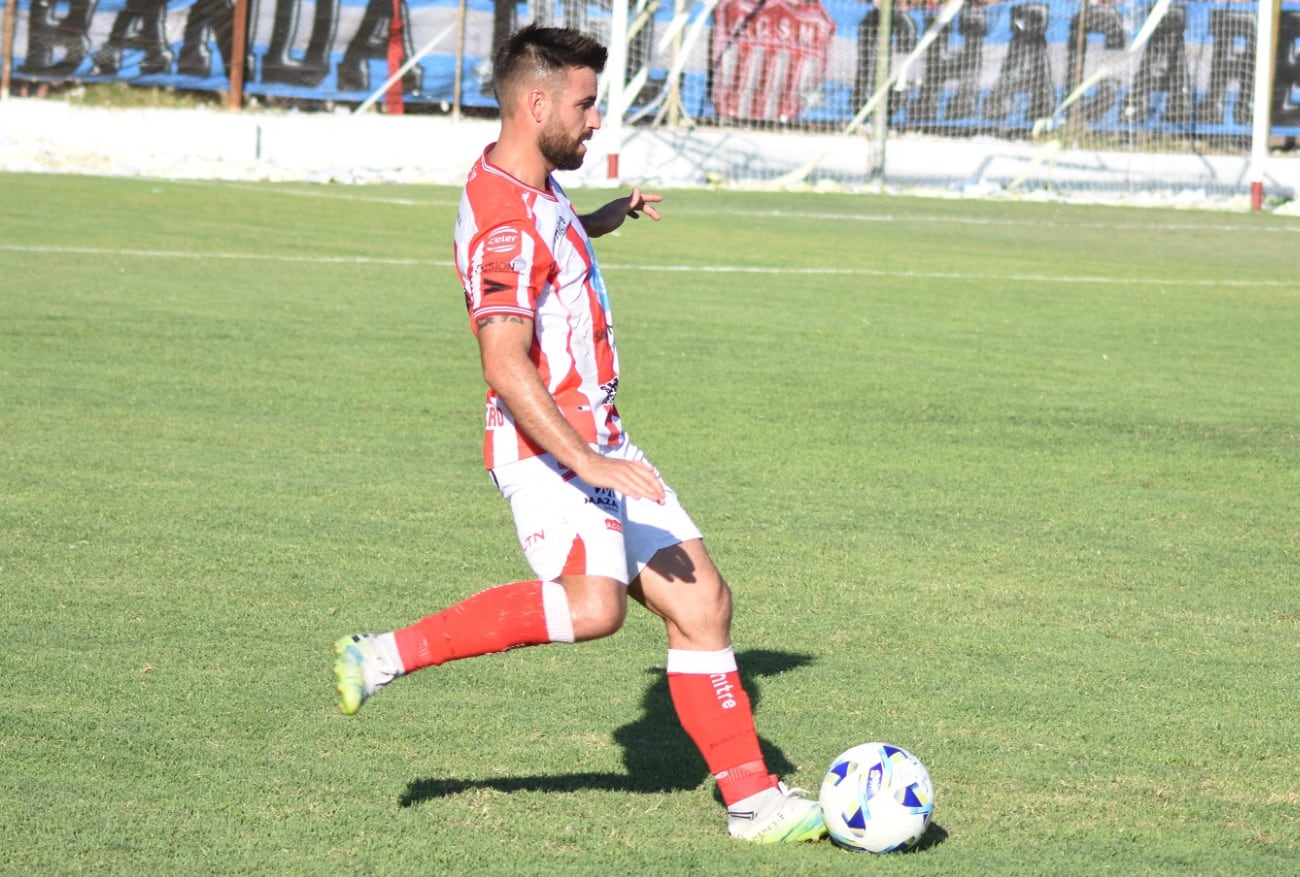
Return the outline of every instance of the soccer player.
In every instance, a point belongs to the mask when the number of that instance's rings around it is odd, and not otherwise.
[[[730,835],[763,843],[815,840],[826,834],[819,804],[770,775],[761,753],[749,698],[741,683],[730,637],[732,593],[705,549],[700,532],[659,474],[625,432],[614,402],[620,373],[608,295],[590,241],[643,214],[658,222],[660,196],[637,189],[589,214],[578,215],[551,173],[581,167],[590,136],[598,129],[597,78],[606,62],[606,48],[576,30],[528,26],[514,34],[495,58],[495,89],[501,112],[501,132],[469,172],[455,229],[455,258],[487,385],[484,461],[503,497],[510,503],[521,548],[536,578],[489,588],[407,627],[379,635],[357,634],[336,641],[334,670],[341,709],[350,715],[391,680],[422,668],[525,646],[586,641],[610,635],[624,623],[629,595],[663,620],[667,633],[667,674],[671,698],[682,726],[701,752],[728,809]]]

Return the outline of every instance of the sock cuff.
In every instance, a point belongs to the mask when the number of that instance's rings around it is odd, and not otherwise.
[[[722,782],[728,781],[739,782],[753,776],[762,775],[765,782],[776,779],[768,773],[765,762],[761,759],[751,761],[720,771],[713,775],[715,780]]]
[[[564,588],[555,581],[543,581],[540,586],[548,639],[553,643],[573,643],[575,639],[572,617]]]
[[[668,649],[667,672],[673,674],[708,675],[735,672],[738,668],[733,649],[729,647],[722,650],[707,651]]]

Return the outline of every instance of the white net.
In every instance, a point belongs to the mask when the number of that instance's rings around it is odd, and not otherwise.
[[[1232,169],[1216,169],[1205,157],[1245,155],[1251,138],[1258,7],[1254,2],[1115,0],[1087,3],[1047,0],[997,2],[951,0],[944,7],[899,2],[883,35],[881,8],[852,0],[728,0],[678,4],[670,8],[650,2],[629,13],[640,23],[633,41],[631,75],[641,72],[630,118],[639,125],[805,134],[786,162],[740,160],[725,175],[739,181],[866,181],[878,173],[890,182],[950,184],[976,176],[987,181],[996,164],[998,184],[1130,188],[1240,185]],[[1272,134],[1277,146],[1291,146],[1300,130],[1299,4],[1281,4]],[[604,9],[585,22],[600,33]],[[882,36],[887,38],[888,58],[881,64]],[[886,156],[883,166],[872,154],[872,146]]]

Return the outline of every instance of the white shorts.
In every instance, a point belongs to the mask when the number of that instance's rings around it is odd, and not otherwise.
[[[521,548],[534,573],[543,580],[553,580],[562,575],[587,575],[611,577],[626,585],[640,573],[658,551],[702,536],[671,488],[666,485],[663,505],[647,499],[630,499],[612,489],[590,487],[548,454],[497,467],[491,474],[502,495],[510,502]],[[601,450],[606,456],[629,460],[645,460],[643,453],[634,445],[626,441],[618,446]]]

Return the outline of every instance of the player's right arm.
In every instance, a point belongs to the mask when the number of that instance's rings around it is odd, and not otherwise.
[[[529,355],[533,341],[533,320],[516,314],[487,314],[476,318],[475,323],[484,379],[509,410],[517,428],[585,482],[595,487],[611,488],[631,497],[663,502],[664,488],[653,467],[642,461],[626,461],[608,458],[594,451],[563,416]]]

